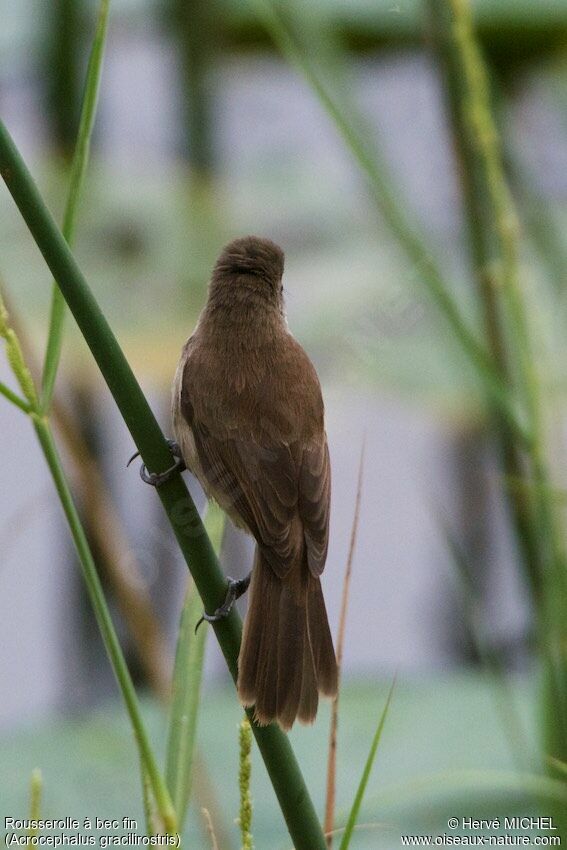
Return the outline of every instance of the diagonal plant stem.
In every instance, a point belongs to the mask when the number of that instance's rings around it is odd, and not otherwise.
[[[548,736],[553,755],[562,757],[566,753],[567,729],[567,663],[565,659],[565,609],[567,598],[564,543],[558,527],[553,500],[549,498],[551,486],[542,413],[545,408],[540,378],[531,340],[526,297],[521,287],[519,263],[519,226],[513,202],[505,176],[497,130],[492,116],[488,76],[474,33],[469,0],[429,0],[432,17],[441,36],[447,85],[450,89],[455,130],[468,170],[474,169],[475,179],[464,183],[468,198],[469,222],[477,262],[493,269],[497,293],[485,288],[483,294],[502,355],[500,367],[507,381],[513,383],[526,414],[533,440],[524,454],[505,431],[500,433],[505,442],[505,472],[512,478],[523,478],[527,472],[533,485],[530,501],[518,489],[509,496],[516,513],[516,527],[525,531],[524,550],[533,562],[529,571],[533,593],[538,610],[539,637],[549,668],[549,704]],[[486,222],[483,228],[475,219],[485,211]]]
[[[370,749],[363,771],[347,821],[344,833],[341,842],[339,850],[348,850],[354,829],[359,817],[360,810],[377,752],[392,699],[396,682],[396,677],[394,677],[372,741]]]
[[[134,641],[139,660],[150,686],[161,701],[169,700],[171,681],[170,652],[151,605],[151,601],[131,545],[118,518],[116,507],[106,489],[99,465],[80,432],[79,424],[55,392],[49,411],[49,421],[55,435],[59,438],[70,459],[72,468],[69,477],[79,503],[88,504],[88,510],[82,518],[89,538],[95,541],[97,551],[101,554],[102,566],[116,596],[120,612]],[[25,362],[36,385],[40,379],[40,373],[31,342],[15,309],[0,288],[0,296],[9,314],[11,327],[19,342]]]
[[[110,0],[100,0],[100,4],[96,28],[87,69],[85,88],[82,104],[77,141],[72,162],[69,191],[63,220],[62,233],[69,244],[73,244],[78,208],[89,158],[90,142],[95,119],[108,26]],[[48,410],[52,399],[56,376],[60,358],[64,331],[65,301],[58,286],[53,280],[50,322],[42,379],[41,408],[43,413]]]
[[[527,453],[534,484],[536,522],[540,538],[547,538],[549,546],[542,556],[544,568],[553,569],[554,562],[561,562],[564,556],[548,498],[550,475],[547,467],[544,440],[542,390],[532,346],[526,299],[521,287],[519,264],[519,223],[505,176],[498,135],[491,111],[487,72],[474,35],[471,11],[468,0],[429,0],[433,18],[443,40],[443,53],[448,77],[452,80],[453,90],[451,96],[455,134],[468,171],[475,170],[476,184],[464,177],[469,212],[468,223],[472,235],[473,257],[481,267],[480,273],[491,266],[496,279],[483,292],[488,318],[498,336],[492,347],[502,349],[500,368],[508,382],[515,379],[524,406],[528,413],[533,440]],[[475,219],[484,212],[488,218],[482,225]],[[506,362],[506,357],[515,364],[515,371]],[[500,300],[495,289],[503,294]]]
[[[176,832],[176,819],[172,804],[163,778],[160,772],[143,723],[135,690],[115,632],[86,536],[70,492],[50,429],[46,419],[36,413],[32,413],[32,419],[36,433],[55,484],[74,542],[100,630],[126,705],[143,762],[166,830],[170,832]]]
[[[453,139],[462,187],[470,255],[484,317],[488,346],[502,379],[509,387],[514,383],[515,371],[506,333],[503,297],[511,288],[516,294],[518,289],[517,250],[514,244],[517,225],[514,212],[506,190],[493,189],[495,183],[503,182],[498,176],[495,130],[489,111],[487,84],[480,56],[471,41],[470,22],[463,7],[457,10],[462,18],[465,13],[465,23],[455,24],[455,9],[444,0],[429,0],[432,33],[441,69]],[[538,530],[534,522],[532,500],[521,490],[505,488],[521,551],[523,563],[530,588],[536,601],[541,591],[542,565]],[[499,443],[502,468],[505,479],[522,479],[526,472],[526,458],[509,425],[498,409],[494,409],[494,424]],[[535,444],[539,431],[539,416],[532,423]],[[526,323],[523,314],[521,339],[527,339]],[[515,312],[523,312],[518,306]]]
[[[147,835],[154,835],[159,832],[160,826],[158,821],[159,817],[156,808],[150,779],[145,765],[143,759],[140,759],[141,782],[142,788],[142,799]]]
[[[13,393],[2,392],[6,397],[30,415],[69,524],[100,630],[128,711],[140,753],[143,775],[150,785],[165,829],[170,832],[176,832],[176,819],[164,780],[158,769],[141,716],[134,687],[115,632],[89,546],[65,477],[45,413],[50,406],[62,342],[64,311],[64,300],[54,282],[50,326],[43,376],[43,393],[40,399],[16,335],[7,322],[7,315],[0,297],[0,334],[6,342],[9,361],[27,400],[27,405]],[[98,19],[87,71],[77,144],[72,165],[70,185],[63,225],[64,234],[68,241],[73,239],[79,199],[89,156],[90,139],[95,118],[107,29],[110,0],[100,0]]]
[[[324,827],[328,849],[332,848],[334,828],[336,781],[337,736],[342,665],[345,637],[350,585],[360,517],[365,450],[365,442],[363,442],[360,456],[354,514],[351,532],[347,562],[343,583],[337,642],[337,664],[339,684],[337,695],[332,703],[327,773],[326,797]]]
[[[64,238],[58,229],[20,155],[4,125],[0,122],[0,172],[66,300],[113,396],[145,464],[151,471],[165,471],[171,464],[171,457],[166,440],[128,363]],[[254,733],[296,850],[326,850],[325,840],[311,799],[288,739],[277,726],[260,727],[252,724]],[[205,607],[209,611],[214,610],[225,596],[226,584],[213,548],[185,484],[179,474],[158,489],[158,493]],[[232,677],[236,680],[242,625],[234,610],[227,618],[214,624],[214,629]]]
[[[200,698],[205,645],[207,630],[201,629],[194,633],[195,624],[198,620],[201,612],[201,601],[191,581],[187,590],[179,628],[173,682],[173,689],[168,727],[168,742],[165,774],[180,828],[183,827],[189,803],[194,769],[195,742]]]
[[[2,382],[0,382],[0,394],[4,396],[9,401],[25,413],[30,413],[32,408],[29,403],[24,400],[6,385]]]
[[[398,200],[390,182],[387,170],[377,151],[371,149],[359,130],[361,122],[351,103],[347,112],[337,98],[330,91],[275,7],[273,0],[249,0],[276,44],[282,52],[304,77],[337,128],[347,147],[366,177],[372,198],[393,235],[426,286],[431,299],[445,319],[456,340],[473,365],[489,396],[500,409],[521,441],[530,444],[531,435],[520,417],[510,390],[496,370],[490,356],[462,316],[462,312],[430,250],[410,221],[403,207]]]
[[[475,239],[479,261],[492,264],[501,298],[493,297],[487,304],[506,356],[507,379],[515,382],[518,395],[526,412],[532,440],[522,459],[533,487],[526,520],[518,515],[527,528],[529,546],[524,549],[536,562],[530,570],[536,608],[539,643],[545,665],[543,726],[550,755],[564,760],[567,753],[567,671],[565,602],[567,598],[566,556],[564,543],[558,525],[552,493],[552,481],[548,465],[543,416],[544,409],[542,385],[532,347],[527,299],[521,287],[519,263],[519,225],[505,175],[497,130],[492,116],[488,75],[475,37],[469,0],[429,0],[433,19],[442,36],[447,73],[457,91],[453,95],[453,114],[456,134],[461,140],[461,148],[468,158],[467,166],[475,168],[475,183],[464,184],[469,198],[469,217],[485,210],[487,233],[476,226]],[[514,456],[518,449],[504,431],[512,477],[521,477],[522,468]],[[567,835],[567,821],[564,809],[557,812],[559,830]],[[468,221],[472,232],[476,222]],[[526,510],[521,502],[518,511]]]
[[[200,629],[195,632],[195,625],[201,613],[201,600],[191,580],[187,589],[185,603],[182,611],[176,649],[172,694],[168,727],[168,739],[165,774],[177,817],[179,828],[183,828],[190,800],[192,785],[195,772],[195,747],[207,629]],[[205,518],[205,527],[218,556],[220,551],[225,530],[226,516],[214,502],[209,502]]]
[[[219,850],[218,843],[216,837],[212,820],[210,813],[207,808],[202,808],[202,814],[205,821],[207,832],[211,841],[211,850]]]
[[[5,340],[8,358],[12,370],[29,404],[29,414],[50,471],[73,537],[85,581],[105,646],[125,702],[136,739],[144,772],[148,776],[164,827],[169,832],[176,833],[176,822],[175,813],[163,778],[158,769],[141,716],[135,690],[114,628],[91,552],[54,443],[48,419],[41,413],[39,400],[31,373],[24,357],[18,337],[9,323],[9,318],[3,302],[0,296],[0,336]]]

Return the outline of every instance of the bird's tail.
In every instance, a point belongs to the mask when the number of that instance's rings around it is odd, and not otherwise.
[[[289,729],[296,718],[305,723],[313,722],[317,712],[319,693],[333,698],[337,691],[337,665],[319,578],[312,577],[305,562],[293,577],[279,578],[257,550],[250,589],[249,603],[239,660],[238,690],[240,699],[245,706],[255,706],[255,718],[262,726],[276,720],[283,729]]]

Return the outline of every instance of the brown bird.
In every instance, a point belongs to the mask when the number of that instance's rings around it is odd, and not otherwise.
[[[250,598],[239,659],[238,694],[244,706],[255,706],[255,716],[260,725],[275,721],[288,730],[296,718],[305,723],[314,721],[320,693],[333,698],[337,690],[337,668],[320,581],[327,554],[331,477],[322,396],[317,374],[310,360],[288,329],[284,308],[282,278],[285,258],[280,248],[269,240],[251,236],[234,240],[224,248],[215,265],[209,285],[208,298],[195,330],[183,348],[173,387],[173,428],[182,459],[200,482],[208,496],[216,500],[236,525],[252,534],[257,544],[250,586]],[[225,602],[213,615],[204,615],[210,621],[225,616],[250,579],[231,583]]]

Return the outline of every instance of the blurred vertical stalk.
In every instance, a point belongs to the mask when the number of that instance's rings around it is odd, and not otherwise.
[[[80,35],[83,0],[49,0],[44,5],[45,44],[43,54],[43,68],[42,79],[44,80],[49,128],[53,144],[57,153],[70,160],[75,146],[77,125],[81,98],[81,39]]]
[[[280,13],[279,7],[270,0],[248,0],[281,52],[303,76],[336,127],[350,153],[366,179],[371,198],[410,264],[413,276],[418,279],[450,329],[455,341],[469,360],[491,399],[499,408],[521,440],[527,439],[523,422],[519,419],[514,401],[510,396],[509,387],[504,383],[483,343],[477,339],[476,328],[471,327],[451,284],[435,259],[429,245],[420,233],[403,203],[384,158],[374,142],[370,144],[367,131],[351,97],[339,97],[334,89],[340,62],[339,53],[333,69],[331,85],[326,78],[328,73],[318,67],[314,57],[318,57],[319,51],[312,49],[313,39],[306,45],[299,42]],[[285,18],[289,18],[292,5],[287,5]],[[297,17],[297,27],[302,28],[303,20]]]
[[[526,299],[520,284],[519,263],[519,224],[505,177],[498,136],[491,110],[488,77],[474,34],[469,0],[428,0],[433,32],[441,67],[460,170],[471,256],[485,318],[486,333],[494,361],[503,380],[513,388],[527,422],[530,441],[524,446],[519,445],[501,417],[494,411],[496,430],[502,450],[502,462],[517,535],[524,556],[529,583],[535,602],[540,645],[546,666],[544,722],[545,745],[549,754],[564,760],[567,753],[567,602],[564,547],[557,528],[550,477],[546,456],[542,390],[531,342]]]
[[[179,111],[181,116],[180,147],[183,161],[187,166],[187,199],[184,199],[182,214],[187,221],[187,234],[180,248],[180,283],[188,314],[196,317],[201,306],[210,267],[216,255],[209,247],[218,243],[218,205],[213,189],[216,161],[214,110],[214,65],[217,53],[219,11],[215,0],[162,0],[174,39],[178,61],[178,73]]]
[[[42,772],[37,768],[32,771],[30,786],[30,797],[29,816],[31,821],[39,821],[41,816],[41,804],[43,787]],[[27,837],[30,843],[34,843],[34,839],[38,836],[39,830],[37,826],[33,825],[27,830]]]
[[[488,346],[495,365],[503,381],[509,386],[514,382],[505,336],[502,308],[501,276],[502,272],[498,242],[483,165],[483,154],[473,129],[470,115],[471,103],[466,72],[456,34],[454,15],[450,0],[428,0],[431,13],[433,40],[442,74],[442,80],[461,186],[471,263],[476,280]],[[534,597],[539,596],[541,568],[539,547],[529,504],[529,493],[522,487],[507,487],[505,490],[527,579]],[[492,407],[491,413],[505,480],[522,481],[527,473],[523,450],[518,444],[514,434],[499,410]]]
[[[183,139],[183,152],[193,172],[201,177],[211,177],[214,167],[214,147],[212,113],[211,82],[210,74],[215,52],[215,3],[208,0],[170,0],[176,37],[178,42],[181,71],[182,97],[182,113],[184,118]]]

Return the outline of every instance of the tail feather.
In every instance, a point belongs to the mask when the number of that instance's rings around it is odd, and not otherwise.
[[[304,653],[303,659],[302,682],[302,686],[297,716],[301,723],[311,723],[315,718],[317,713],[319,698],[313,655],[312,650]]]
[[[266,723],[275,715],[277,703],[277,677],[278,671],[277,642],[272,639],[272,630],[265,627],[266,622],[271,624],[276,635],[279,629],[279,590],[276,577],[267,569],[259,569],[259,558],[256,557],[250,589],[248,613],[246,618],[239,661],[238,689],[241,700],[247,706],[254,705],[259,722]],[[243,652],[245,646],[254,647],[254,651]]]
[[[303,670],[302,660],[310,648],[306,646],[307,638],[304,610],[301,602],[294,599],[289,589],[278,580],[281,586],[280,593],[280,618],[275,636],[278,648],[277,693],[277,707],[276,716],[282,727],[287,729],[291,727],[297,715],[301,695]],[[292,659],[297,659],[296,663],[292,663]]]
[[[305,723],[313,722],[317,712],[319,691],[328,696],[336,695],[337,677],[335,656],[319,579],[310,575],[306,565],[301,564],[301,574],[281,580],[257,552],[250,589],[249,606],[245,624],[239,661],[238,691],[241,700],[245,706],[255,705],[256,720],[264,725],[275,720],[285,729],[289,729],[296,718]]]
[[[278,643],[273,638],[272,629],[264,627],[266,622],[273,624],[273,633],[277,634],[280,628],[280,616],[279,593],[275,583],[269,575],[267,585],[269,589],[268,593],[263,593],[260,598],[260,619],[262,623],[260,641],[255,652],[258,658],[258,671],[256,675],[256,687],[255,712],[259,723],[266,724],[277,714],[278,695],[277,690],[278,660]]]
[[[336,696],[338,685],[338,674],[335,654],[326,611],[320,580],[310,576],[309,589],[307,604],[307,624],[309,635],[309,641],[312,646],[314,667],[317,672],[317,680],[318,690],[327,697],[332,697]]]

